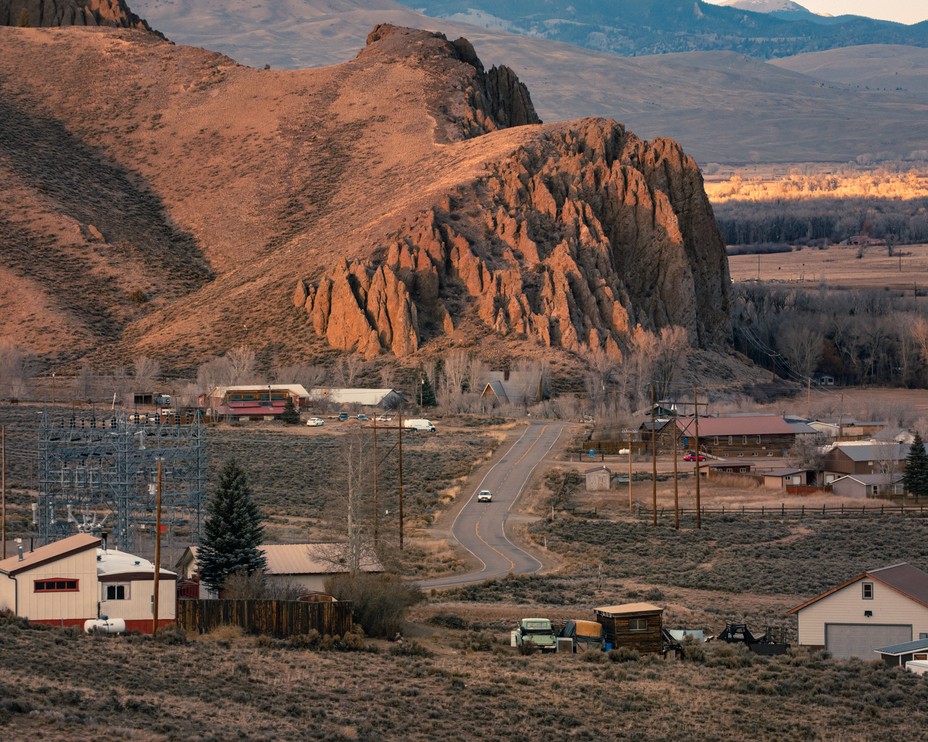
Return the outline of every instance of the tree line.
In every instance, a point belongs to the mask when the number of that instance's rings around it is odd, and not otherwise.
[[[802,383],[817,374],[829,375],[842,385],[867,385],[923,387],[928,383],[928,320],[916,305],[914,298],[897,292],[881,290],[846,291],[822,289],[815,291],[744,282],[733,287],[732,325],[735,347],[758,364],[782,376]]]

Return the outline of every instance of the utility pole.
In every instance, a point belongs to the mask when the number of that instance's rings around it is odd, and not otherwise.
[[[679,502],[678,479],[678,444],[677,446],[678,431],[676,409],[676,405],[674,405],[673,434],[673,453],[674,475],[674,501],[675,523],[675,529],[679,530]]]
[[[698,394],[697,388],[694,385],[695,433],[696,471],[696,516],[697,528],[701,530],[701,504],[700,481],[701,476],[699,435]]]
[[[374,545],[376,549],[379,544],[379,509],[378,486],[379,461],[377,450],[377,415],[374,415],[373,426],[373,455],[374,465],[373,488],[374,514]]]
[[[651,404],[651,432],[652,454],[652,525],[657,526],[657,486],[656,482],[657,472],[656,449],[655,410],[655,399],[653,382],[652,381],[650,394]]]
[[[161,525],[162,503],[162,461],[158,460],[157,479],[156,522],[155,526],[156,536],[155,563],[154,565],[153,588],[153,626],[152,633],[154,637],[158,632],[159,609],[160,565],[161,557]]]
[[[632,432],[630,428],[628,431],[628,486],[629,512],[631,513],[633,509],[632,484],[633,479],[632,462]]]
[[[811,375],[807,379],[807,418],[811,418]]]
[[[2,558],[6,559],[7,555],[6,542],[7,541],[6,534],[6,425],[0,426],[0,504],[0,532],[0,541],[2,541]]]
[[[403,416],[402,409],[399,410],[399,437],[398,441],[399,453],[399,467],[398,471],[399,481],[399,547],[401,551],[404,549],[404,492],[403,469],[403,451],[402,447],[403,433]]]

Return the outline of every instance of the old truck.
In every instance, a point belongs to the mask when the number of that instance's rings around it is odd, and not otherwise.
[[[550,620],[545,618],[523,618],[515,634],[516,647],[531,643],[544,652],[555,652],[557,648],[557,642],[555,633]]]

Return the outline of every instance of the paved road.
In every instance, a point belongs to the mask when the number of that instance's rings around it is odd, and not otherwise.
[[[565,423],[531,422],[518,440],[505,452],[497,455],[497,459],[457,515],[451,527],[452,536],[483,565],[482,570],[421,581],[418,585],[424,589],[466,585],[512,574],[534,574],[543,567],[540,561],[513,543],[506,534],[505,527],[513,506],[536,468],[554,446],[563,430],[567,427]],[[477,503],[477,491],[488,488],[494,495],[491,503]]]

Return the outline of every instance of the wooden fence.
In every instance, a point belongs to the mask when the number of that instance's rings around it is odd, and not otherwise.
[[[859,506],[841,505],[834,505],[786,507],[785,505],[752,507],[700,507],[701,516],[720,515],[766,517],[855,516],[874,517],[897,515],[916,517],[925,517],[928,513],[926,505],[921,503],[910,505],[863,504]],[[641,519],[653,520],[653,509],[637,504],[636,515]],[[695,520],[696,508],[679,508],[681,519],[685,517]],[[658,508],[658,518],[674,518],[674,508]]]
[[[285,638],[296,635],[306,634],[313,628],[323,635],[343,635],[352,628],[352,603],[343,601],[327,603],[269,600],[198,600],[182,599],[177,601],[177,624],[185,630],[193,630],[204,633],[222,625],[240,626],[247,633],[268,635],[278,638]]]

